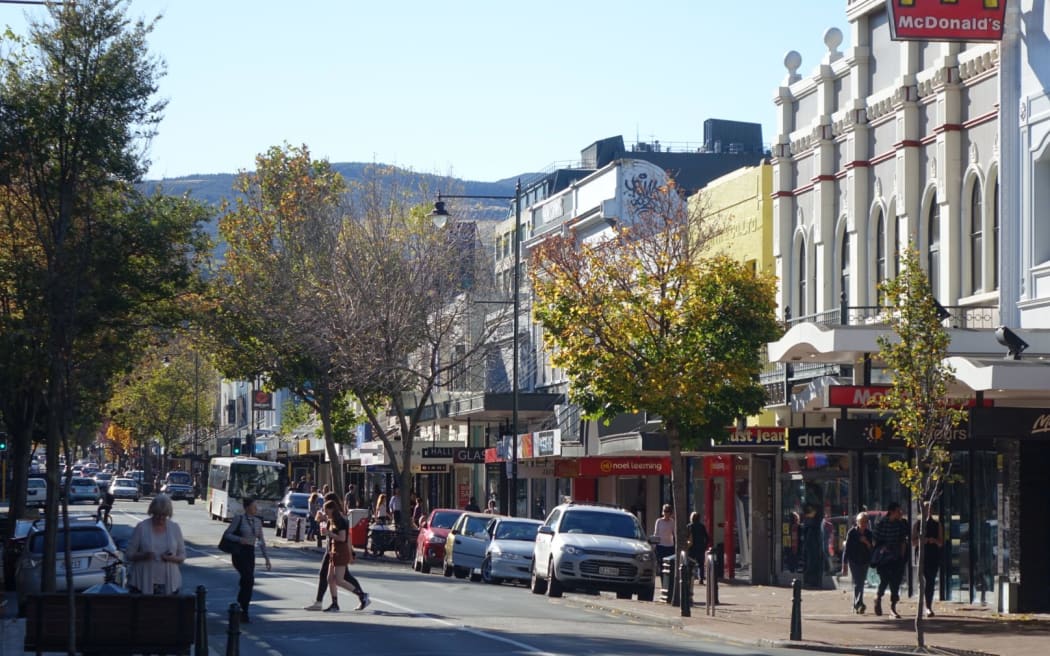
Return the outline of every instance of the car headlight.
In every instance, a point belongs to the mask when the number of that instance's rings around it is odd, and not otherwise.
[[[577,546],[569,544],[564,544],[560,547],[562,552],[570,555],[581,555],[585,553],[583,549]]]
[[[635,558],[637,561],[645,563],[653,561],[653,554],[650,552],[641,552],[636,555]]]
[[[429,541],[430,544],[436,545],[440,545],[445,544],[446,538],[438,536],[433,536]]]

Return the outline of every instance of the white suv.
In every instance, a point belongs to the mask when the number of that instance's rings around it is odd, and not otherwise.
[[[532,563],[531,589],[533,593],[560,597],[565,590],[614,591],[618,598],[625,599],[635,594],[641,601],[652,601],[654,596],[655,558],[653,544],[656,538],[648,538],[636,517],[625,510],[600,506],[568,503],[554,508],[537,532]]]

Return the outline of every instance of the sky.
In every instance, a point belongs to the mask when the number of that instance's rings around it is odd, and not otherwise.
[[[638,141],[701,145],[704,119],[718,118],[762,123],[765,143],[775,139],[776,108],[771,99],[785,77],[784,54],[791,49],[802,54],[801,74],[813,73],[826,51],[822,36],[829,26],[841,29],[850,43],[845,0],[583,0],[479,1],[243,0],[130,0],[128,14],[134,18],[162,16],[150,38],[151,52],[166,61],[167,74],[159,81],[159,95],[169,103],[149,151],[151,179],[252,170],[256,155],[283,143],[309,146],[312,157],[337,162],[375,162],[472,180],[493,181],[578,161],[580,150],[599,139],[621,135],[628,144]],[[0,3],[0,24],[25,34],[27,15],[43,16],[44,8]]]

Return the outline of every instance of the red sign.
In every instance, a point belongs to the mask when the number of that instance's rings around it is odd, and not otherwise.
[[[887,0],[892,36],[894,40],[966,41],[998,41],[1002,39],[1006,0]]]
[[[253,410],[273,410],[273,400],[272,393],[261,390],[255,390],[253,394]]]
[[[872,408],[878,407],[878,399],[889,390],[889,386],[880,385],[876,386],[835,385],[827,387],[827,407]]]
[[[585,477],[618,476],[670,475],[671,471],[670,457],[588,457],[579,460],[579,475]]]

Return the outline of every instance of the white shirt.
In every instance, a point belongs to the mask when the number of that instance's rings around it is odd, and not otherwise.
[[[667,518],[662,516],[655,521],[654,533],[659,539],[659,546],[671,547],[675,547],[675,523],[673,517]]]

